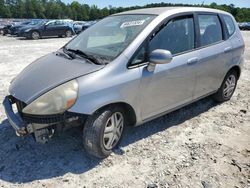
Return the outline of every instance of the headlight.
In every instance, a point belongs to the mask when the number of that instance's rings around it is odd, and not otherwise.
[[[23,109],[22,113],[37,115],[49,115],[62,113],[68,109],[73,106],[77,98],[78,88],[78,84],[76,80],[72,80],[53,89],[43,95],[35,100]]]
[[[26,29],[25,32],[28,32],[32,29],[30,28],[28,29]]]

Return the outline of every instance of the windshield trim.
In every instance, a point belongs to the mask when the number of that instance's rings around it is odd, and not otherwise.
[[[134,36],[132,40],[124,47],[122,51],[117,54],[117,55],[113,57],[107,55],[105,56],[110,57],[113,59],[111,60],[107,60],[109,64],[110,63],[119,57],[129,46],[129,45],[133,43],[136,38],[140,35],[151,22],[156,19],[158,15],[156,14],[140,14],[142,13],[138,14],[134,13],[132,15],[132,13],[130,14],[116,14],[108,16],[102,19],[102,20],[107,18],[119,16],[133,15],[138,16],[138,15],[147,16],[151,16],[152,19],[147,23],[148,24],[144,26],[142,30],[135,35]],[[99,56],[103,57],[106,55],[98,54],[88,51],[85,51],[93,55],[94,56]],[[63,48],[67,48],[67,47],[71,41],[72,41],[77,37],[72,38],[68,43],[66,43],[63,47]]]

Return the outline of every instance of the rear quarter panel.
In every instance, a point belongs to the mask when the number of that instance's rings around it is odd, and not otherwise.
[[[229,39],[231,43],[232,47],[232,57],[233,55],[231,66],[230,64],[230,68],[236,65],[237,65],[242,68],[244,60],[243,56],[244,56],[245,45],[244,42],[241,32],[237,24],[237,23],[233,17],[232,18],[235,24],[235,32]]]

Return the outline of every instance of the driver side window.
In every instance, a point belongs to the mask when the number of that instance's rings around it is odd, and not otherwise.
[[[186,17],[181,17],[175,18],[171,20],[166,24],[162,26],[159,30],[152,35],[149,44],[148,51],[147,49],[145,44],[139,51],[131,63],[131,65],[136,65],[142,63],[146,61],[146,52],[151,52],[157,49],[161,49],[168,50],[174,55],[188,51],[194,49],[195,45],[194,38],[194,24],[193,17],[189,16],[184,16]]]
[[[55,24],[55,22],[50,22],[50,23],[46,25],[49,27],[56,25]]]
[[[169,50],[173,55],[177,54],[194,49],[194,27],[193,18],[191,17],[179,17],[181,18],[176,18],[171,20],[157,33],[153,37],[149,45],[149,52],[151,52],[157,49],[160,49]]]

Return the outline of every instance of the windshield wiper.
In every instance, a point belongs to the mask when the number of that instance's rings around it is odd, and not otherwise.
[[[74,49],[66,48],[65,47],[66,51],[73,52],[73,53],[78,55],[89,60],[94,63],[100,65],[102,64],[99,60],[92,55],[86,53],[78,49]],[[68,56],[70,54],[69,52]]]
[[[63,50],[64,54],[65,54],[71,58],[71,59],[75,59],[76,57],[75,53],[69,52],[69,50],[67,48],[63,47]]]
[[[73,59],[72,56],[68,55],[70,54],[59,52],[61,51],[57,51],[55,54],[58,56],[62,56],[66,58],[67,59]]]

